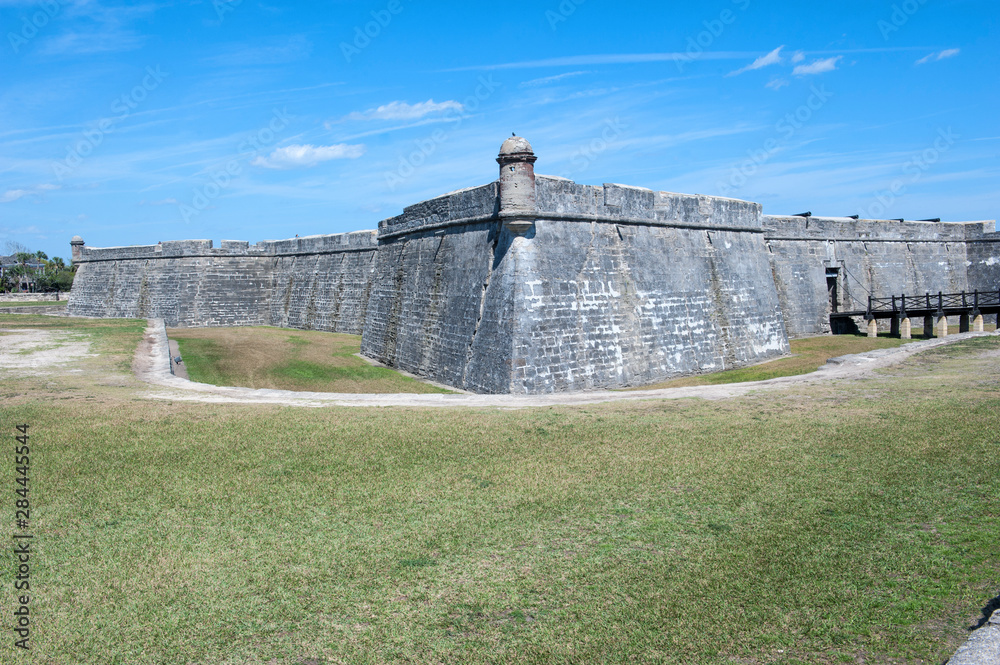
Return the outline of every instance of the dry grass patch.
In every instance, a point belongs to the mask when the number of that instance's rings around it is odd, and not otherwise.
[[[177,341],[191,380],[214,385],[317,392],[382,394],[403,393],[444,393],[449,391],[418,381],[387,368],[373,366],[355,355],[360,352],[360,336],[322,332],[263,327],[237,328],[168,329],[168,337]]]

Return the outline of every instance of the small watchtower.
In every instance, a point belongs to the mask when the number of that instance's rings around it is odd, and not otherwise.
[[[500,217],[506,228],[516,235],[522,235],[530,229],[537,215],[534,166],[537,159],[530,144],[525,138],[514,135],[503,143],[497,161],[500,165],[499,193],[500,199]]]
[[[71,239],[71,259],[74,264],[78,263],[82,258],[82,252],[85,242],[78,234]]]

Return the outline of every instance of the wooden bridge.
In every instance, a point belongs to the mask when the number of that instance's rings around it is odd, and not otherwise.
[[[906,339],[911,339],[911,318],[924,317],[924,337],[945,337],[948,333],[948,316],[958,316],[960,332],[983,332],[983,314],[1000,314],[1000,290],[984,292],[977,291],[952,294],[939,293],[935,295],[928,293],[921,296],[900,295],[887,298],[877,298],[869,296],[867,309],[850,312],[836,312],[831,314],[831,324],[834,330],[839,329],[837,323],[855,317],[864,317],[867,322],[868,337],[876,337],[878,330],[877,323],[879,319],[889,319],[891,323],[891,334]]]

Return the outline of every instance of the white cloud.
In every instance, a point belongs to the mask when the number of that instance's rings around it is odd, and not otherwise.
[[[780,78],[771,81],[765,85],[766,87],[774,90],[778,90],[783,87],[790,85],[789,81],[785,79]]]
[[[793,75],[800,76],[810,75],[823,73],[835,70],[838,62],[844,56],[837,56],[830,58],[821,60],[817,60],[808,65],[800,65],[794,68]]]
[[[536,87],[559,81],[568,78],[583,75],[590,73],[586,71],[576,71],[552,76],[535,79],[520,83],[520,87]]]
[[[60,189],[61,186],[52,184],[41,184],[25,189],[18,189],[8,190],[0,196],[0,203],[7,203],[15,201],[29,195],[38,194],[49,191]]]
[[[362,145],[337,144],[328,146],[298,145],[292,145],[276,149],[267,157],[259,156],[252,163],[252,165],[275,169],[309,168],[324,162],[336,159],[357,159],[365,153],[366,147]]]
[[[806,57],[802,51],[798,51],[792,56],[791,61],[794,65],[800,63],[804,61]]]
[[[11,202],[17,200],[30,193],[26,190],[9,190],[0,198],[0,202]]]
[[[917,61],[915,64],[920,65],[933,61],[938,61],[959,55],[960,49],[956,48],[954,49],[948,49],[938,52],[932,53]]]
[[[726,76],[735,76],[746,72],[760,69],[772,65],[779,64],[783,61],[780,53],[784,46],[782,45],[767,54],[756,59],[751,64],[730,73]]]
[[[465,106],[456,101],[448,101],[436,103],[431,99],[426,102],[422,102],[412,105],[405,102],[397,101],[360,113],[356,112],[350,114],[346,119],[353,120],[412,120],[422,118],[426,116],[451,110],[462,112]]]

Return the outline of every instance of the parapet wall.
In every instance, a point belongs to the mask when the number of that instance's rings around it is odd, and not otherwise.
[[[173,241],[149,246],[82,249],[74,262],[79,265],[67,308],[71,315],[107,317],[163,318],[168,326],[233,326],[270,325],[361,334],[377,243],[374,230],[354,233],[262,242],[252,246],[242,241],[224,241],[215,249],[211,240]]]

